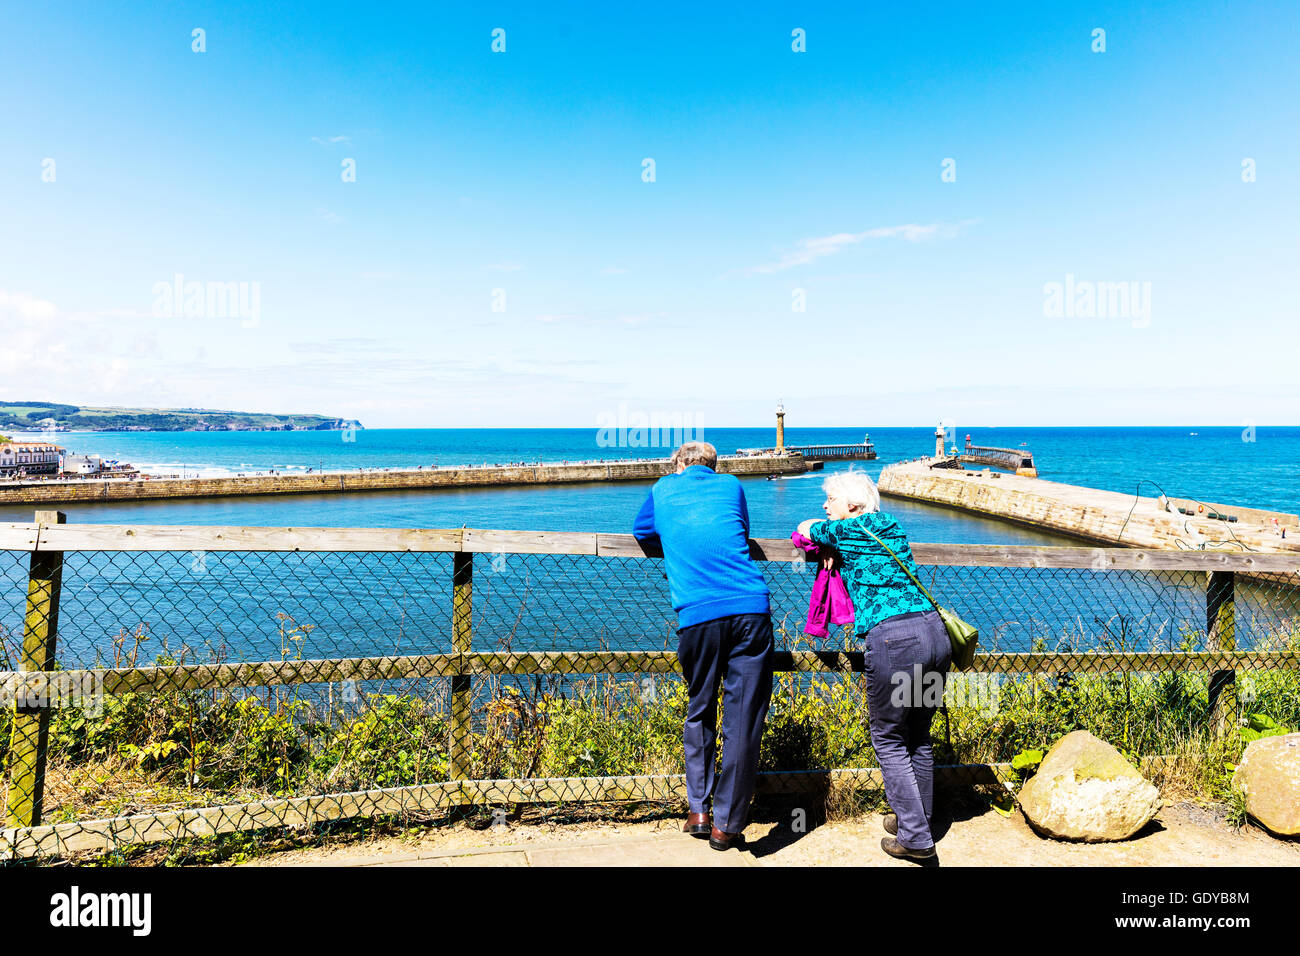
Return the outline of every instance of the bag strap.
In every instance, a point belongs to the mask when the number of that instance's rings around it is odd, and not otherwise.
[[[930,602],[938,609],[939,605],[930,592],[895,553],[879,536],[866,527],[865,521],[860,521],[860,527],[878,543],[894,560]]]

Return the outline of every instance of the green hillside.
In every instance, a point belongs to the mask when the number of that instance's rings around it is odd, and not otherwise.
[[[326,430],[361,426],[359,422],[314,414],[296,414],[282,415],[211,409],[187,408],[163,409],[81,406],[47,402],[26,401],[0,402],[0,429],[8,431],[39,431],[51,421],[59,428],[77,430],[140,430],[163,431],[226,430]]]

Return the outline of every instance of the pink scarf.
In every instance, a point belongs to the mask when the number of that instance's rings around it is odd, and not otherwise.
[[[828,637],[828,624],[845,625],[854,623],[854,608],[837,568],[820,567],[813,586],[805,629],[805,633],[817,637]],[[819,559],[835,552],[828,547],[823,555],[823,549],[796,530],[791,537],[795,546],[815,555]]]

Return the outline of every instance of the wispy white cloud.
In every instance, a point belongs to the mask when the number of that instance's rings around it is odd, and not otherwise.
[[[907,242],[921,242],[941,238],[951,238],[956,236],[961,228],[970,224],[975,220],[967,220],[954,224],[909,224],[874,228],[855,233],[844,232],[826,236],[803,239],[798,242],[795,249],[785,254],[778,261],[751,267],[747,270],[747,274],[770,274],[810,263],[835,254],[846,248],[871,240],[900,239]]]
[[[64,310],[52,302],[40,299],[24,293],[11,293],[0,289],[0,318],[7,320],[2,327],[9,327],[13,319],[21,319],[31,324],[53,320],[62,320],[88,322],[103,319],[151,319],[156,317],[151,311],[115,308],[89,311]]]
[[[0,289],[0,382],[11,397],[95,405],[231,408],[250,411],[303,409],[350,417],[369,410],[383,422],[465,424],[458,408],[473,407],[480,415],[479,424],[508,423],[518,414],[517,389],[563,397],[576,404],[589,399],[593,387],[608,388],[619,384],[606,363],[588,359],[540,360],[523,350],[517,360],[507,354],[481,358],[428,354],[412,349],[407,341],[362,335],[291,339],[282,345],[269,339],[265,331],[242,330],[237,322],[213,325],[196,340],[193,326],[146,312],[118,309],[73,311],[45,298]],[[365,395],[356,388],[357,380],[384,381],[385,389]],[[96,450],[77,442],[76,450]]]
[[[600,275],[620,275],[627,274],[629,270],[625,268],[613,266],[609,266],[601,270]]]
[[[315,136],[310,137],[310,141],[324,147],[342,143],[351,147],[352,142],[349,136],[342,134],[324,138]]]
[[[130,386],[147,376],[132,375],[134,359],[156,360],[158,349],[156,319],[149,313],[124,309],[92,311],[65,310],[54,303],[28,295],[0,290],[0,336],[6,347],[0,350],[0,378],[16,393],[45,396],[54,386],[76,384],[99,395]],[[132,320],[150,320],[144,325]]]

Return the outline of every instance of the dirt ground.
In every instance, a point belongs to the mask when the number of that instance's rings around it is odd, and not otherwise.
[[[476,829],[462,823],[430,830],[415,838],[384,838],[338,846],[284,851],[251,860],[243,866],[588,866],[914,866],[885,856],[878,845],[883,832],[878,814],[849,821],[811,825],[802,833],[795,820],[785,821],[778,814],[748,826],[745,850],[720,852],[680,832],[681,820],[668,817],[646,821],[568,824],[526,823]],[[1045,839],[1034,833],[1017,810],[1009,818],[987,809],[957,813],[952,821],[938,824],[938,866],[1300,866],[1300,842],[1279,839],[1253,826],[1235,829],[1225,822],[1223,812],[1187,803],[1172,803],[1139,835],[1121,843],[1077,844]]]

